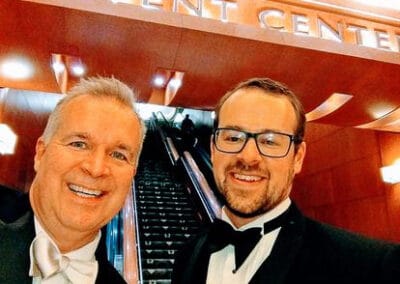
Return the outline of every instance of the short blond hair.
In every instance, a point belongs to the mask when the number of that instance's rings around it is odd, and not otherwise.
[[[55,108],[49,117],[46,126],[42,135],[45,145],[49,142],[57,130],[59,126],[63,110],[67,104],[76,98],[85,95],[87,95],[99,98],[109,98],[114,100],[131,109],[136,116],[141,126],[140,133],[140,144],[139,153],[140,153],[145,135],[146,128],[136,109],[136,92],[125,84],[114,77],[99,77],[90,77],[85,79],[81,79],[79,83],[73,87],[68,91],[66,96],[58,102]]]

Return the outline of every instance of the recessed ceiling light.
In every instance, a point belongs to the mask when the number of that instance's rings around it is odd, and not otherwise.
[[[82,65],[84,64],[76,63],[71,66],[71,73],[76,76],[81,76],[85,74],[85,67]]]
[[[164,77],[160,76],[156,76],[153,81],[154,85],[158,87],[162,87],[165,83],[165,81]]]
[[[5,77],[11,79],[17,80],[21,80],[30,78],[33,74],[34,73],[34,69],[30,61],[22,57],[11,57],[6,59],[0,63],[0,73]]]

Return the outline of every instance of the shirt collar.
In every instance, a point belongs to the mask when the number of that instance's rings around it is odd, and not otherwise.
[[[291,202],[290,198],[287,198],[284,200],[272,209],[260,216],[258,218],[247,224],[246,224],[238,229],[234,226],[227,214],[225,212],[225,205],[223,208],[221,216],[221,219],[226,222],[230,224],[234,229],[238,230],[243,231],[250,228],[257,228],[259,227],[263,229],[263,224],[277,217],[287,210],[290,206]]]
[[[77,249],[64,254],[66,256],[71,259],[75,259],[79,260],[88,261],[94,259],[95,255],[95,252],[99,243],[101,236],[101,232],[100,229],[94,240],[87,244]],[[41,225],[36,216],[34,216],[34,220],[35,230],[36,236],[40,234],[41,234],[45,235],[58,249],[58,247],[54,241],[47,233]]]

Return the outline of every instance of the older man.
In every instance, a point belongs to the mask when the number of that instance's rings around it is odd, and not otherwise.
[[[109,264],[103,251],[98,248],[101,235],[100,229],[121,209],[135,175],[144,136],[144,126],[135,109],[135,101],[133,91],[117,79],[96,77],[83,80],[69,92],[67,96],[60,101],[51,115],[43,134],[37,141],[34,168],[36,172],[29,194],[30,203],[33,211],[33,218],[28,214],[11,224],[2,224],[0,228],[2,237],[0,267],[0,283],[58,283],[124,283],[123,279]]]
[[[176,260],[173,276],[173,283],[213,283],[217,284],[268,283],[383,283],[383,279],[400,279],[394,269],[390,269],[391,277],[384,276],[384,267],[392,257],[387,256],[394,246],[358,236],[349,233],[304,217],[289,198],[294,178],[301,170],[306,151],[306,145],[303,140],[305,128],[305,116],[302,105],[294,94],[285,86],[267,78],[255,78],[242,83],[224,96],[216,109],[215,127],[211,143],[211,154],[214,176],[218,189],[225,201],[221,219],[202,232],[182,250]]]

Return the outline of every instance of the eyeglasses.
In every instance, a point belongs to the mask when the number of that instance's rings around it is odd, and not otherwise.
[[[238,153],[242,151],[250,138],[254,138],[256,143],[257,148],[260,154],[268,157],[277,158],[285,157],[289,152],[292,142],[299,144],[302,139],[294,135],[272,131],[268,131],[259,133],[251,133],[235,129],[227,128],[217,128],[213,134],[213,141],[218,151],[226,153]]]

